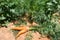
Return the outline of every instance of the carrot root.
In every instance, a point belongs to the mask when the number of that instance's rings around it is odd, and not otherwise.
[[[26,30],[21,30],[16,36],[17,39],[19,36],[20,35],[28,31]]]

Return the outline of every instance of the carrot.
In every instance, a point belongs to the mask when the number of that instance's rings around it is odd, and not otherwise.
[[[22,30],[22,28],[20,27],[16,27],[12,28],[12,30]]]
[[[16,38],[20,36],[18,35],[20,35],[28,31],[29,30],[29,26],[31,26],[38,25],[34,22],[31,24],[27,24],[27,26],[21,25],[22,26],[12,28],[12,30],[19,30],[19,32],[16,36]]]
[[[22,34],[28,31],[26,30],[22,30],[16,35],[16,39],[17,38]]]
[[[10,28],[13,30],[19,30],[28,29],[28,27],[26,26],[18,26],[20,27],[16,27]]]
[[[29,29],[30,28],[26,26],[22,26],[20,27],[15,27],[11,29],[14,30],[19,30],[19,32],[16,37],[16,38],[20,36],[18,35],[20,35],[28,31]]]

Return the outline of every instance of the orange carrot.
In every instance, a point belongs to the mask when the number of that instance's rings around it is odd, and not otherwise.
[[[19,27],[13,27],[12,30],[19,30],[28,29],[28,27],[26,26],[21,26]]]
[[[23,29],[19,27],[16,27],[12,28],[12,30],[21,30]]]
[[[22,30],[16,35],[16,39],[17,38],[22,34],[28,31],[26,30]]]
[[[19,32],[16,36],[16,38],[20,36],[18,35],[20,35],[28,31],[30,26],[38,25],[34,22],[33,23],[29,25],[28,23],[27,26],[21,25],[22,26],[12,28],[12,30],[19,30]]]
[[[22,26],[20,27],[15,27],[11,29],[14,30],[19,30],[19,32],[16,37],[16,38],[20,36],[18,35],[20,35],[28,31],[29,29],[30,28],[26,26]]]

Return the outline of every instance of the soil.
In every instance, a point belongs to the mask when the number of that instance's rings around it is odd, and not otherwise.
[[[12,32],[11,31],[4,27],[3,27],[1,28],[0,29],[0,40],[15,40],[15,37],[14,37]]]

